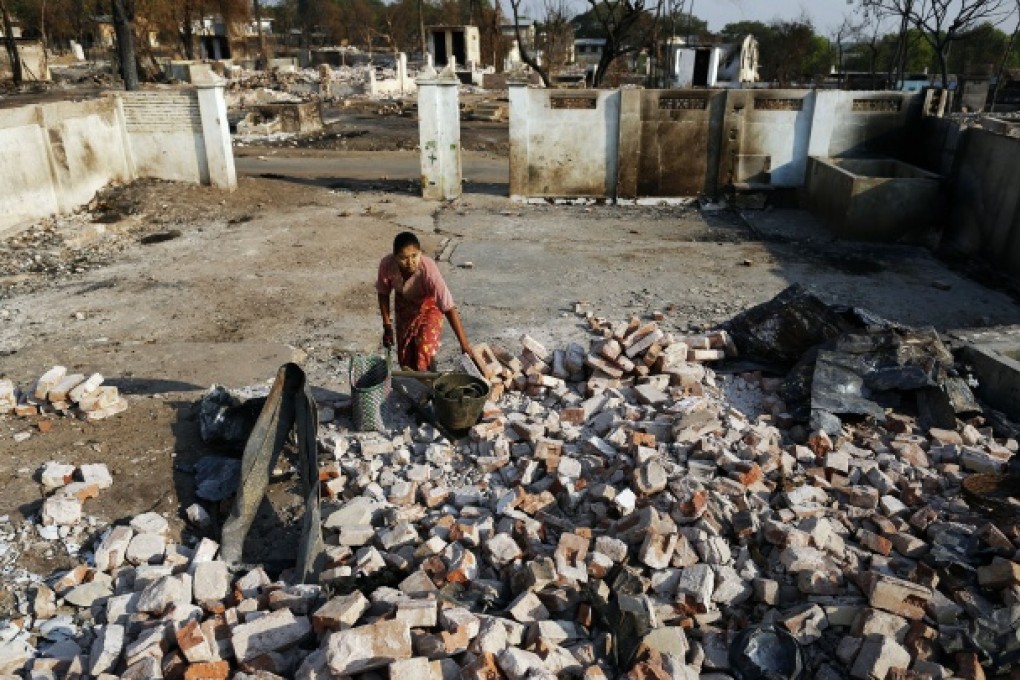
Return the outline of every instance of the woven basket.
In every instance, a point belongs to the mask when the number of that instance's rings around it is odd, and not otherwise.
[[[353,355],[350,361],[349,375],[352,392],[352,409],[354,426],[357,431],[382,431],[384,427],[382,415],[382,406],[390,394],[391,380],[388,358],[376,355]]]

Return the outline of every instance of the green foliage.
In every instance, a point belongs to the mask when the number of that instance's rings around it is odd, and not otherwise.
[[[998,68],[1009,44],[1010,35],[1000,30],[991,23],[986,22],[966,34],[952,45],[948,58],[948,65],[950,72],[967,75],[977,75],[994,73]],[[1015,44],[1007,60],[1007,68],[1020,68],[1020,44]]]

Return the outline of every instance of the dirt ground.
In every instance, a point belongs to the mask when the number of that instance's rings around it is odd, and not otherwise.
[[[370,189],[278,174],[271,177],[243,176],[235,193],[149,180],[105,191],[88,211],[47,221],[4,239],[0,250],[0,372],[24,387],[55,363],[79,373],[100,372],[129,398],[128,411],[97,423],[48,417],[53,427],[43,433],[37,420],[0,416],[0,512],[16,522],[37,512],[43,494],[35,475],[44,461],[109,464],[115,486],[84,505],[86,513],[108,522],[153,509],[167,515],[181,531],[180,512],[195,498],[190,464],[209,451],[198,436],[196,402],[213,382],[233,387],[266,384],[285,361],[300,362],[316,387],[345,394],[346,355],[378,350],[381,332],[373,285],[377,263],[398,231],[415,230],[446,275],[471,339],[515,347],[522,332],[555,346],[587,337],[574,304],[586,301],[597,314],[616,319],[662,312],[666,328],[689,331],[711,326],[799,281],[830,301],[862,306],[895,321],[949,328],[1020,323],[1020,306],[1007,294],[966,279],[921,248],[835,242],[800,212],[771,211],[767,218],[782,223],[808,220],[810,238],[771,238],[766,230],[752,230],[735,211],[703,213],[695,206],[521,205],[491,191],[440,204],[423,202],[407,180],[377,183]],[[44,574],[67,564],[67,557],[42,549],[20,555],[16,566]],[[293,505],[296,480],[283,476],[276,512]],[[456,343],[448,330],[439,363],[451,367]],[[32,434],[25,442],[13,440],[19,431]]]

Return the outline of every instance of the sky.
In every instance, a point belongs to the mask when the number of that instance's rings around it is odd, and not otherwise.
[[[831,33],[843,22],[844,16],[855,16],[860,13],[859,4],[856,0],[851,4],[844,0],[693,0],[693,11],[695,15],[708,22],[710,30],[718,31],[728,23],[744,20],[759,20],[767,23],[774,19],[793,20],[805,16],[810,19],[817,33],[824,35]],[[572,4],[581,11],[587,10],[587,3],[582,0],[572,0]],[[1014,19],[1007,21],[1000,27],[1008,32],[1018,22]],[[543,0],[525,0],[533,7],[543,7]],[[500,4],[508,9],[508,1],[501,0]]]
[[[719,31],[725,24],[743,20],[758,20],[767,22],[773,19],[791,20],[806,15],[812,22],[818,32],[823,32],[836,27],[842,22],[844,15],[855,8],[847,5],[846,0],[694,0],[694,14],[708,22],[710,30]]]

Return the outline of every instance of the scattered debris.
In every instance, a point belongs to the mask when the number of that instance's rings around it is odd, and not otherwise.
[[[50,414],[68,415],[94,420],[100,420],[125,411],[129,405],[115,386],[103,385],[103,376],[97,373],[87,377],[82,374],[68,374],[66,367],[58,365],[53,367],[39,377],[31,387],[23,390],[16,387],[10,380],[0,379],[0,415],[12,413],[20,417],[29,417]],[[40,426],[40,431],[46,430]]]
[[[1020,598],[1020,528],[1000,511],[1008,493],[988,516],[981,497],[1016,456],[1017,440],[1000,437],[972,412],[960,412],[951,428],[925,427],[917,415],[887,407],[833,429],[809,428],[789,417],[780,379],[751,370],[721,379],[705,362],[746,356],[762,345],[738,343],[746,326],[682,337],[663,332],[654,321],[609,322],[578,302],[595,339],[554,350],[524,334],[518,352],[480,343],[469,361],[493,388],[480,420],[460,442],[447,441],[433,426],[388,421],[386,432],[357,433],[329,418],[318,432],[318,489],[306,497],[303,533],[323,531],[325,545],[313,568],[307,554],[300,573],[242,564],[236,532],[231,554],[217,557],[215,505],[193,505],[185,512],[195,534],[186,546],[170,542],[165,518],[152,512],[117,523],[86,544],[66,548],[83,563],[18,591],[20,618],[3,628],[5,667],[38,673],[113,673],[123,677],[341,677],[384,669],[449,677],[674,677],[799,678],[974,677],[1020,664],[1015,612]],[[45,465],[39,479],[48,490],[36,532],[50,540],[83,535],[82,503],[110,481],[100,473],[54,462]],[[952,366],[931,334],[894,335],[887,329],[870,338],[905,361],[890,369],[897,379]],[[248,433],[251,418],[223,388],[214,387],[202,401],[202,432],[228,425]],[[241,460],[202,458],[218,488],[199,497],[222,502],[243,480]],[[266,420],[256,449],[273,458],[293,415],[273,401],[280,429]],[[780,332],[812,350],[807,324]],[[809,316],[786,307],[787,320],[798,325]],[[40,378],[40,385],[59,382],[58,370]],[[316,421],[309,401],[301,429]],[[815,317],[833,319],[831,310],[815,306]],[[254,509],[260,491],[243,503]],[[867,365],[884,375],[882,362]]]

